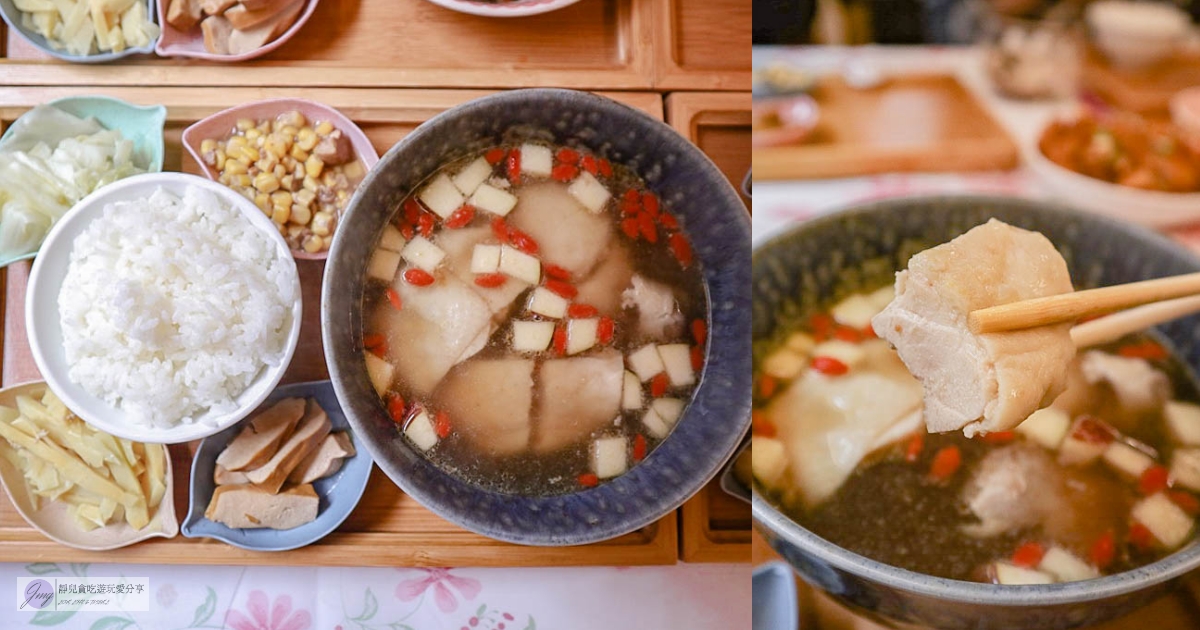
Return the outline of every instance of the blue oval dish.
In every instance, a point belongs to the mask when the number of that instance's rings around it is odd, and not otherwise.
[[[0,15],[8,25],[11,31],[18,33],[26,40],[34,46],[47,54],[66,61],[80,63],[101,63],[115,60],[137,54],[153,54],[159,37],[154,38],[146,46],[130,47],[120,52],[104,52],[88,55],[74,55],[52,47],[44,37],[38,33],[25,28],[22,24],[21,16],[23,12],[16,8],[14,0],[0,0]],[[147,19],[158,25],[156,4],[156,0],[149,0]]]
[[[289,530],[257,529],[234,529],[207,519],[204,514],[215,488],[213,477],[217,455],[238,435],[246,420],[202,441],[194,457],[191,472],[190,504],[188,514],[181,527],[181,533],[188,538],[213,538],[244,549],[256,551],[284,551],[299,548],[316,542],[334,530],[348,517],[363,495],[372,469],[372,460],[348,422],[338,402],[330,381],[291,384],[277,388],[251,416],[256,415],[280,399],[291,397],[314,398],[327,413],[334,431],[348,431],[357,454],[345,460],[337,473],[312,483],[319,498],[319,512],[314,521]]]

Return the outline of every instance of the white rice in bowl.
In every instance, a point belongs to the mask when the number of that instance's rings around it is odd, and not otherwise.
[[[194,421],[210,411],[220,414],[235,410],[237,398],[267,365],[278,365],[285,353],[296,296],[296,265],[269,236],[239,211],[206,190],[189,185],[182,198],[160,188],[147,198],[113,203],[74,240],[68,270],[57,300],[70,380],[125,414],[132,424],[165,428]]]

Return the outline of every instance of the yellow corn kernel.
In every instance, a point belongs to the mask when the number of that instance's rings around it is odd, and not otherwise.
[[[290,239],[298,239],[303,235],[306,228],[302,225],[288,224],[286,231],[286,236]]]
[[[218,170],[223,170],[225,166],[227,157],[223,149],[217,149],[215,152],[215,165]]]
[[[227,159],[225,162],[223,171],[227,174],[232,175],[240,175],[248,172],[248,165],[245,163],[237,159]]]
[[[290,217],[290,208],[286,208],[274,205],[271,217],[272,221],[281,226],[287,223]]]
[[[293,196],[289,191],[283,190],[278,190],[275,192],[271,193],[270,197],[273,205],[291,207],[293,203]]]
[[[305,176],[303,182],[303,188],[310,191],[315,194],[319,189],[320,185],[318,181],[314,177],[310,176]]]
[[[283,176],[287,174],[287,172],[283,165],[276,165],[272,170],[273,174],[279,179],[282,179]]]
[[[296,145],[300,147],[305,151],[310,151],[316,146],[318,139],[316,132],[310,127],[305,127],[300,129],[297,135]]]
[[[319,236],[328,236],[332,231],[334,218],[332,213],[321,211],[313,215],[311,227],[313,233]]]
[[[258,161],[262,157],[260,151],[256,147],[252,146],[246,146],[241,151],[243,156],[247,158],[251,163]]]
[[[348,163],[343,166],[343,174],[351,181],[361,178],[364,174],[362,163],[357,160],[355,160]]]
[[[236,127],[238,131],[245,132],[255,127],[255,122],[251,119],[243,118],[236,121]]]
[[[211,152],[216,149],[216,143],[214,139],[207,138],[201,141],[200,151],[202,154]]]
[[[259,192],[254,199],[255,204],[261,209],[269,213],[271,202],[269,195],[267,193]]]
[[[267,152],[273,156],[278,160],[282,160],[288,153],[288,143],[286,139],[277,134],[272,134],[266,138],[264,146]]]
[[[263,134],[267,134],[271,132],[273,128],[272,121],[268,120],[264,120],[259,122],[256,128]]]
[[[257,128],[253,128],[246,131],[245,136],[247,140],[253,142],[259,139],[263,135],[261,131]]]
[[[306,253],[314,254],[324,249],[324,240],[320,236],[310,235],[303,240],[302,247]]]
[[[289,155],[298,162],[302,164],[308,159],[309,153],[298,144],[294,144],[291,149]]]
[[[318,157],[312,154],[305,162],[305,170],[307,175],[315,179],[320,176],[324,167],[323,161]]]
[[[324,173],[321,181],[326,187],[332,189],[336,187],[337,183],[337,178],[334,172],[331,170]]]
[[[295,126],[289,125],[285,125],[278,129],[279,133],[280,133],[289,138],[294,139],[298,132],[298,128]]]
[[[280,180],[281,188],[290,192],[294,190],[293,186],[295,182],[295,177],[291,174],[285,174]]]
[[[290,126],[298,128],[306,125],[307,121],[304,115],[300,112],[296,110],[285,112],[277,116],[276,121],[276,125]]]
[[[273,173],[262,172],[258,174],[254,179],[254,187],[258,190],[265,193],[270,193],[278,190],[280,185],[279,180]]]
[[[306,188],[301,189],[293,195],[294,203],[307,207],[310,206],[315,199],[316,195],[313,191]]]
[[[316,133],[321,136],[327,136],[334,130],[333,125],[327,121],[323,121],[318,123],[315,129]]]
[[[235,183],[232,185],[239,186],[245,188],[251,187],[252,182],[251,177],[247,174],[241,174],[236,176]]]
[[[250,145],[244,136],[238,136],[234,136],[228,139],[226,149],[227,153],[233,153],[235,149]]]
[[[338,202],[344,202],[348,200],[349,196],[347,190],[338,190],[336,197]]]
[[[290,221],[293,223],[300,225],[306,225],[312,220],[312,212],[307,206],[299,205],[292,205]]]

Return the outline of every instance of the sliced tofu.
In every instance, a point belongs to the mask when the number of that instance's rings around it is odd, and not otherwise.
[[[1180,444],[1188,446],[1200,446],[1200,406],[1195,404],[1176,400],[1170,400],[1165,405],[1163,414],[1169,434],[1173,440]]]
[[[494,215],[505,217],[517,206],[518,198],[509,192],[485,183],[479,185],[469,199],[470,205]]]
[[[214,469],[213,481],[217,485],[238,485],[251,483],[245,472],[239,471],[231,471],[218,464]]]
[[[427,208],[443,219],[447,218],[463,205],[465,199],[463,195],[446,174],[442,173],[437,176],[418,193],[418,198]]]
[[[644,383],[665,370],[665,366],[655,344],[647,344],[629,355],[627,361],[630,368]]]
[[[529,301],[528,310],[536,314],[555,319],[561,319],[565,317],[569,303],[566,299],[543,287],[537,287],[532,293]]]
[[[1099,578],[1101,574],[1093,567],[1067,550],[1057,546],[1052,546],[1044,554],[1038,569],[1055,577],[1057,581],[1063,582],[1078,581]]]
[[[634,410],[641,409],[643,405],[643,394],[641,382],[635,374],[625,370],[623,380],[622,409],[629,410]]]
[[[609,190],[593,176],[584,170],[568,187],[568,193],[593,214],[601,214],[611,197]]]
[[[1050,574],[1037,570],[1024,568],[1005,562],[996,562],[993,566],[993,570],[997,583],[1004,585],[1049,584],[1055,581]]]
[[[862,331],[871,324],[871,320],[883,307],[879,305],[877,301],[867,295],[856,293],[838,303],[829,312],[837,323]]]
[[[787,457],[783,443],[778,439],[754,435],[751,442],[753,476],[768,487],[777,487],[783,482],[787,467]]]
[[[541,263],[537,258],[505,244],[501,249],[501,254],[499,266],[499,271],[511,277],[532,285],[538,284],[541,278]]]
[[[691,348],[686,344],[666,344],[657,346],[657,349],[672,387],[684,387],[692,385],[696,382],[695,375],[691,361]]]
[[[1144,525],[1166,549],[1176,549],[1189,539],[1194,525],[1194,519],[1172,502],[1165,493],[1159,492],[1146,498],[1135,504],[1131,511],[1131,519]]]
[[[294,484],[308,484],[336,473],[341,467],[345,458],[353,457],[356,453],[348,433],[344,431],[338,431],[327,435],[316,449],[307,456],[292,472],[288,478],[288,482]]]
[[[470,195],[492,175],[493,167],[482,156],[473,161],[452,177],[452,182],[459,191],[464,195]]]
[[[400,231],[393,225],[389,223],[383,229],[380,242],[379,247],[383,249],[396,252],[400,252],[405,248],[406,242]]]
[[[519,352],[543,352],[549,347],[552,340],[555,327],[554,322],[538,321],[513,321],[512,326],[512,350]]]
[[[812,351],[812,357],[830,357],[836,359],[851,369],[859,367],[867,356],[861,345],[839,340],[830,340],[816,344]]]
[[[202,6],[200,0],[169,0],[166,20],[172,26],[182,31],[188,31],[198,24],[202,16]]]
[[[506,220],[509,224],[527,234],[539,244],[539,257],[547,264],[557,265],[567,270],[576,282],[585,280],[602,260],[608,258],[614,237],[614,228],[610,217],[593,215],[568,194],[563,184],[555,181],[535,181],[523,185],[518,203]]]
[[[1200,492],[1200,448],[1180,448],[1173,451],[1169,476],[1176,484],[1196,492]]]
[[[434,395],[434,404],[449,414],[456,433],[463,437],[479,451],[499,456],[517,454],[528,449],[532,432],[533,382],[534,361],[529,359],[505,358],[501,359],[474,359],[457,366],[446,378]]]
[[[592,471],[601,479],[606,479],[622,475],[628,468],[627,453],[628,447],[626,438],[622,436],[597,439],[592,445],[591,452],[591,461]]]
[[[225,485],[216,487],[205,515],[207,519],[236,529],[267,528],[281,530],[291,529],[315,520],[319,510],[319,498],[312,486],[307,484],[290,488],[277,495],[254,485]]]
[[[247,478],[254,484],[272,493],[277,493],[296,466],[307,457],[310,452],[316,449],[330,431],[331,423],[325,411],[314,402],[309,405],[303,418],[295,430],[268,461],[260,467],[246,471]]]
[[[787,348],[805,358],[810,356],[816,344],[815,340],[811,335],[801,332],[797,332],[789,335],[784,344]]]
[[[800,374],[808,365],[808,360],[805,356],[787,346],[783,346],[770,353],[762,362],[762,373],[787,382]]]
[[[620,413],[624,372],[621,354],[612,350],[603,350],[592,355],[549,360],[541,365],[536,414],[537,420],[532,443],[533,450],[538,453],[548,453],[585,441],[598,429],[609,426]]]
[[[662,440],[670,433],[670,425],[665,422],[652,407],[646,410],[642,417],[642,424],[648,434],[657,439]]]
[[[401,250],[401,257],[412,266],[422,269],[431,273],[436,270],[446,255],[444,251],[427,239],[421,236],[416,236]]]
[[[233,27],[228,20],[219,15],[210,15],[202,20],[200,24],[205,48],[207,52],[214,54],[225,55],[229,54],[229,38],[233,31]]]
[[[243,4],[237,4],[226,10],[223,14],[230,21],[234,28],[244,30],[253,28],[268,21],[272,18],[289,8],[294,0],[267,0],[257,9],[249,9]]]
[[[422,408],[410,418],[404,429],[404,434],[409,440],[413,444],[422,451],[428,451],[437,445],[438,439],[434,425],[427,411]]]
[[[286,398],[254,416],[231,442],[221,451],[216,460],[216,464],[232,472],[261,466],[270,460],[286,437],[291,434],[305,413],[306,401],[302,398]]]
[[[668,426],[673,426],[678,420],[682,414],[685,405],[685,401],[674,398],[665,397],[654,399],[651,403],[651,407]]]
[[[521,173],[537,177],[549,177],[553,166],[553,162],[551,149],[547,146],[527,143],[520,146],[521,158]]]
[[[477,274],[486,274],[498,272],[501,254],[501,246],[492,244],[476,244],[473,250],[470,268],[472,273]]]
[[[598,337],[599,318],[587,318],[585,319],[572,319],[567,322],[567,355],[575,355],[590,349],[596,345]]]
[[[1016,431],[1032,441],[1050,450],[1057,450],[1066,436],[1071,424],[1071,420],[1067,413],[1059,409],[1050,407],[1038,410],[1016,427]]]
[[[367,273],[369,277],[390,283],[396,275],[397,270],[401,261],[401,254],[387,249],[377,248],[373,254],[368,264]]]
[[[370,352],[364,352],[364,356],[369,378],[378,395],[382,396],[388,389],[392,381],[395,368],[392,364]]]
[[[1119,474],[1131,479],[1139,479],[1143,473],[1155,463],[1153,458],[1132,446],[1121,441],[1113,441],[1102,455],[1103,460]]]
[[[228,47],[229,54],[236,55],[252,52],[274,40],[286,31],[296,20],[305,5],[305,0],[291,0],[281,10],[272,14],[263,21],[252,27],[238,28],[229,15],[237,6],[225,12],[222,17],[229,19],[234,28],[229,34]]]

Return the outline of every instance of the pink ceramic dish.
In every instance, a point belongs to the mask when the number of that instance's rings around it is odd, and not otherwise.
[[[224,62],[237,62],[255,58],[270,53],[281,46],[295,35],[311,17],[317,6],[319,0],[309,0],[296,20],[283,34],[259,48],[249,52],[235,55],[210,53],[205,49],[202,31],[199,25],[187,31],[181,31],[168,23],[165,17],[170,1],[164,0],[157,3],[158,22],[161,26],[162,32],[155,47],[156,54],[162,57],[185,57]]]
[[[578,2],[578,0],[517,0],[493,2],[478,0],[428,0],[437,5],[457,11],[470,14],[488,17],[519,17],[540,14],[556,10]]]
[[[200,120],[186,128],[182,134],[182,144],[200,167],[205,177],[218,182],[218,174],[204,162],[200,148],[201,142],[206,138],[221,139],[228,137],[234,129],[238,119],[247,118],[255,120],[273,119],[281,113],[295,110],[301,112],[309,121],[316,122],[328,121],[348,137],[359,160],[367,172],[378,162],[379,156],[372,144],[361,129],[352,121],[334,108],[312,101],[296,98],[277,98],[247,103],[224,110]],[[325,260],[328,250],[313,254],[300,250],[292,249],[293,257],[303,260]]]

